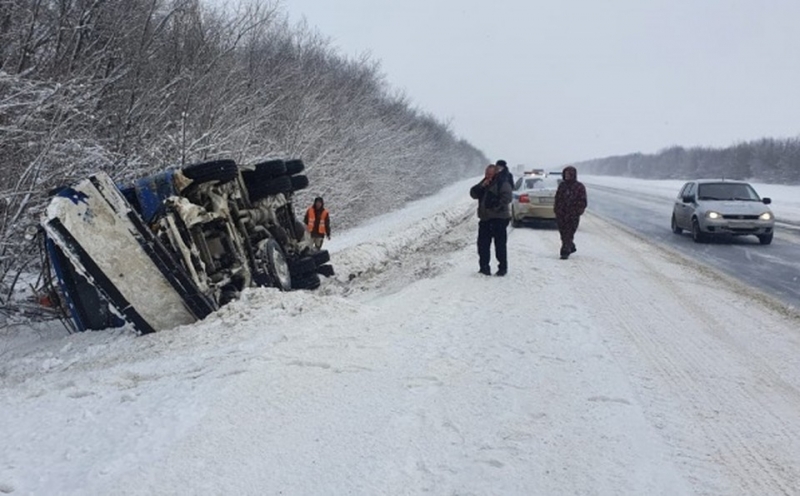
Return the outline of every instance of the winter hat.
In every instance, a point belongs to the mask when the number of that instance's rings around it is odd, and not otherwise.
[[[504,160],[498,160],[496,163],[496,165],[501,166],[507,168],[507,162]]]
[[[314,200],[315,205],[319,200],[321,206],[325,207],[324,206],[324,201],[322,197],[320,196],[316,197]]]

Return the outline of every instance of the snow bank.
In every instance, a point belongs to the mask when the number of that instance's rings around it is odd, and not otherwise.
[[[579,250],[569,261],[558,260],[559,234],[553,229],[514,229],[509,233],[510,273],[504,278],[479,276],[473,242],[477,226],[467,181],[436,197],[337,237],[329,245],[341,277],[316,292],[248,291],[205,321],[139,338],[117,330],[51,338],[5,348],[1,363],[0,490],[16,494],[583,494],[791,494],[800,484],[800,398],[800,340],[797,315],[752,290],[587,215],[575,239]],[[387,293],[386,283],[402,280]]]

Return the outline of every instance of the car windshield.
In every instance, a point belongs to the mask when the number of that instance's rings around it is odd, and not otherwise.
[[[708,183],[698,185],[698,200],[733,200],[756,201],[760,201],[759,196],[749,184],[739,183]]]
[[[524,189],[529,190],[533,190],[554,189],[558,187],[558,181],[553,178],[544,178],[538,177],[536,178],[526,178],[524,184]]]

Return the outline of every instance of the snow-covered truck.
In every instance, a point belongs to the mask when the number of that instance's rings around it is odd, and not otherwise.
[[[99,173],[56,191],[42,220],[48,253],[70,316],[78,330],[99,329],[130,323],[142,334],[195,322],[234,299],[247,287],[276,287],[282,290],[315,289],[320,285],[320,275],[333,276],[328,251],[315,249],[302,223],[295,216],[293,203],[294,193],[309,186],[302,160],[270,160],[246,167],[229,160],[217,160],[169,170],[138,180],[133,185],[119,186],[105,173]]]

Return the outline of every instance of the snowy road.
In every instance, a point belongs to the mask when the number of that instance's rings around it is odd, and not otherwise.
[[[723,238],[707,243],[698,244],[693,242],[689,234],[673,235],[669,224],[673,206],[674,198],[664,196],[655,191],[639,191],[624,183],[613,186],[606,184],[594,184],[589,182],[588,189],[591,200],[590,208],[593,212],[615,221],[648,239],[664,244],[701,263],[720,270],[778,298],[800,310],[800,230],[796,227],[800,222],[800,218],[792,217],[788,220],[793,224],[779,223],[776,229],[775,239],[771,245],[763,247],[755,236]]]
[[[576,238],[578,253],[568,261],[558,260],[558,233],[550,229],[515,229],[509,236],[510,272],[506,278],[479,276],[474,245],[476,222],[465,188],[459,187],[334,240],[334,261],[342,274],[317,293],[254,291],[202,323],[135,339],[124,334],[96,333],[25,344],[9,350],[1,370],[3,421],[0,431],[0,491],[16,494],[335,494],[729,494],[797,494],[800,487],[800,317],[739,283],[626,233],[598,217],[586,216]]]

